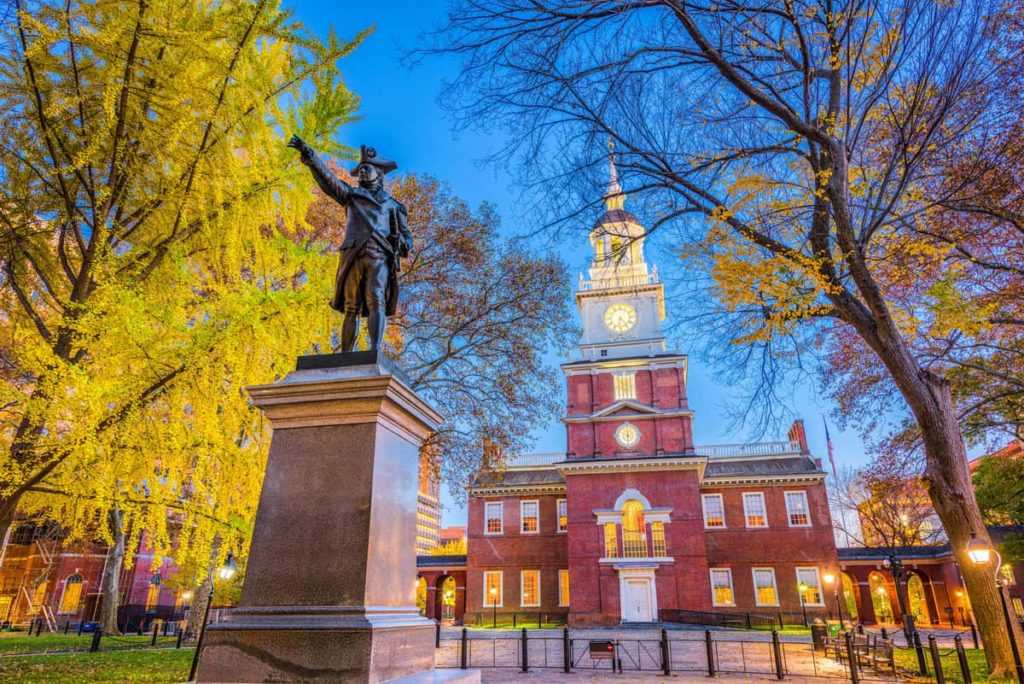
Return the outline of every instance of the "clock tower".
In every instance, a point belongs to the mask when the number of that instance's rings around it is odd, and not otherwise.
[[[662,326],[665,315],[664,289],[655,266],[647,264],[644,252],[646,230],[636,217],[625,209],[626,196],[619,183],[614,154],[609,154],[609,182],[604,198],[605,210],[590,232],[591,261],[586,276],[580,275],[576,298],[583,331],[576,360],[562,366],[567,378],[569,400],[566,418],[569,458],[641,457],[692,453],[691,413],[686,400],[686,356],[668,352]]]

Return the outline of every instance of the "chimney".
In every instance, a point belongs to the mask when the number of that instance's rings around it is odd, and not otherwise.
[[[803,421],[802,419],[796,419],[793,423],[789,430],[788,435],[788,439],[799,444],[801,454],[808,455],[810,453]]]

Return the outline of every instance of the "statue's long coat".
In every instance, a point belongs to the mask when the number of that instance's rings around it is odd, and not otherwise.
[[[353,187],[337,178],[315,154],[311,151],[302,157],[302,162],[309,166],[322,191],[347,208],[347,223],[345,237],[341,246],[341,259],[336,276],[335,293],[331,303],[332,308],[345,312],[344,286],[356,258],[370,240],[376,240],[388,257],[388,280],[385,295],[385,316],[394,316],[397,307],[398,291],[399,258],[407,256],[412,247],[412,236],[408,226],[407,212],[404,206],[384,190],[375,192],[359,186]],[[368,309],[362,288],[358,288],[356,308],[360,315],[368,316]]]

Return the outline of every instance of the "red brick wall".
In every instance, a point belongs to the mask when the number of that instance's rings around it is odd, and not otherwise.
[[[559,612],[558,604],[558,569],[567,569],[567,533],[557,533],[557,501],[562,495],[530,496],[518,497],[470,497],[468,511],[466,593],[466,611],[470,613],[491,610],[483,594],[483,572],[487,570],[503,570],[503,605],[498,608],[498,612]],[[522,569],[541,570],[541,607],[520,607],[520,573]],[[485,501],[503,501],[504,531],[502,535],[483,535]],[[520,529],[520,500],[539,500],[540,513],[539,534],[521,534]]]

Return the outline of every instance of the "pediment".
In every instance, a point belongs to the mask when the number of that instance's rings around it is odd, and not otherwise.
[[[634,416],[638,414],[646,414],[653,415],[659,413],[656,409],[652,407],[633,400],[620,400],[593,414],[593,417],[605,417],[621,415],[626,416]]]

